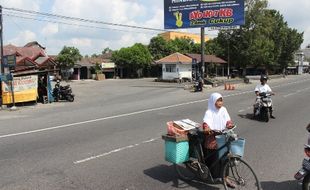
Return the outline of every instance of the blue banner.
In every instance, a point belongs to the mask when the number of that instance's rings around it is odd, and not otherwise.
[[[164,0],[164,19],[165,29],[195,28],[196,27],[224,27],[237,26],[244,25],[245,21],[244,10],[244,0]]]

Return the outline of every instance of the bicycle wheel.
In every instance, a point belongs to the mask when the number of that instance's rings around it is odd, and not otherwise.
[[[202,161],[201,156],[199,152],[197,147],[191,147],[190,152],[191,150],[190,156],[190,160],[179,164],[174,164],[175,169],[180,179],[187,181],[190,181],[194,179],[197,175],[199,171],[199,168],[198,163]]]
[[[303,179],[302,186],[302,190],[310,190],[310,175],[308,175]]]
[[[236,158],[231,158],[225,163],[223,171],[223,182],[225,190],[233,189],[242,190],[260,190],[260,184],[258,179],[255,173],[251,167],[245,161],[238,157],[234,157]],[[228,180],[236,186],[237,187],[233,188],[229,187]]]

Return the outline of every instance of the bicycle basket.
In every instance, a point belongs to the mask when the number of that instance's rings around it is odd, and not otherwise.
[[[218,157],[220,158],[228,151],[226,146],[225,148],[224,146],[221,150],[220,148],[226,144],[226,136],[224,135],[218,135],[216,136],[215,136],[217,144],[217,148],[220,149],[218,153]]]
[[[231,144],[231,153],[234,155],[239,155],[237,156],[243,157],[244,153],[245,143],[245,139],[241,138],[238,138],[238,140],[232,141]]]
[[[178,164],[189,160],[189,144],[186,138],[180,137],[176,137],[164,135],[162,137],[165,141],[165,160],[171,163],[175,163]]]

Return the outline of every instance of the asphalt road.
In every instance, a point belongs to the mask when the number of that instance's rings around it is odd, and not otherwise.
[[[149,189],[153,190],[170,189],[223,189],[222,185],[209,185],[196,181],[189,184],[178,179],[172,165],[164,160],[164,142],[160,136],[166,132],[166,121],[188,118],[200,123],[207,107],[207,100],[210,93],[217,91],[224,95],[224,103],[233,119],[238,126],[237,133],[246,139],[246,145],[245,158],[254,169],[261,182],[263,189],[268,190],[294,190],[300,188],[293,178],[294,173],[299,169],[304,155],[303,146],[307,139],[306,126],[310,121],[309,117],[310,109],[309,97],[310,91],[310,74],[301,76],[290,76],[285,79],[274,79],[268,82],[277,95],[273,97],[276,119],[267,123],[256,121],[250,118],[255,97],[253,91],[255,84],[239,85],[235,91],[224,91],[222,87],[206,90],[202,93],[192,93],[183,89],[182,85],[174,84],[156,83],[149,79],[126,80],[85,81],[71,83],[77,100],[73,103],[66,102],[24,107],[14,112],[4,110],[0,111],[0,189],[47,190],[75,189],[82,190],[132,190],[137,189],[142,190]]]

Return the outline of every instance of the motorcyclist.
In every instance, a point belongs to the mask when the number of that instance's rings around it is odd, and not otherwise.
[[[59,90],[60,86],[60,80],[57,80],[55,86],[55,88],[58,88]]]
[[[57,101],[58,101],[60,97],[59,98],[60,92],[60,81],[61,80],[57,79],[55,86],[53,90],[53,95],[56,100]]]
[[[261,75],[260,81],[261,83],[256,86],[254,91],[255,91],[256,96],[259,96],[260,93],[269,93],[271,95],[275,95],[274,91],[273,93],[270,87],[267,83],[268,77],[265,75]],[[273,109],[271,104],[270,111],[270,118],[275,119],[275,118],[272,113],[273,113]],[[259,99],[257,97],[256,100],[255,106],[258,107],[259,103]]]

